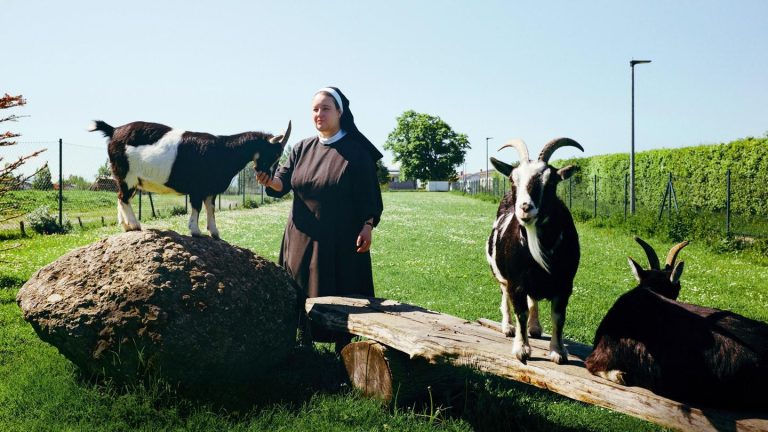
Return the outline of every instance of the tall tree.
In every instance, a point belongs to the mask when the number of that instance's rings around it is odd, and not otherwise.
[[[97,180],[104,177],[111,178],[112,176],[111,168],[110,166],[109,159],[107,159],[104,164],[98,167],[96,176],[96,180]]]
[[[380,184],[385,184],[389,182],[389,173],[388,169],[380,159],[376,163],[377,177]]]
[[[0,194],[0,222],[6,221],[23,215],[24,213],[17,210],[18,206],[9,197],[8,193],[13,190],[19,189],[22,184],[38,173],[27,176],[21,174],[17,175],[15,172],[30,159],[36,156],[46,150],[43,149],[21,157],[14,161],[10,162],[4,162],[4,156],[0,155]],[[22,95],[12,96],[6,93],[0,99],[0,110],[15,108],[25,105],[26,101]],[[0,132],[0,147],[14,146],[17,142],[13,140],[21,135],[20,134],[8,131],[4,133]],[[13,115],[0,116],[0,123],[15,121],[24,116]]]
[[[452,130],[450,126],[438,117],[409,110],[403,113],[397,120],[397,126],[389,135],[383,147],[393,152],[395,161],[400,162],[400,167],[402,178],[425,180],[447,180],[456,177],[456,167],[463,163],[466,151],[470,146],[467,136]]]
[[[33,189],[40,190],[49,190],[53,188],[52,178],[50,170],[47,165],[38,172],[33,181],[32,184]]]

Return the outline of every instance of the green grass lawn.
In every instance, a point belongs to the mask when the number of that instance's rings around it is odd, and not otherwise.
[[[357,396],[342,383],[339,361],[325,344],[314,352],[300,351],[273,375],[269,383],[247,394],[226,395],[223,399],[191,401],[164,387],[123,389],[82,380],[73,366],[52,347],[40,341],[15,304],[15,293],[33,272],[72,249],[119,232],[118,227],[110,226],[55,236],[41,236],[0,242],[0,249],[18,245],[0,256],[0,430],[342,430],[596,430],[660,430],[657,426],[616,413],[573,401],[533,387],[475,373],[469,375],[463,394],[440,402],[440,410],[423,406],[391,409]],[[495,204],[446,193],[394,192],[384,194],[385,210],[380,226],[374,231],[373,260],[377,295],[470,319],[481,317],[499,320],[499,290],[484,258],[484,245],[497,208]],[[628,235],[580,224],[582,260],[569,306],[565,334],[570,339],[589,344],[602,316],[620,294],[635,286],[625,258],[629,254],[645,264],[644,252]],[[730,310],[768,322],[768,266],[755,263],[740,255],[716,255],[695,242],[684,249],[679,258],[686,262],[681,300]],[[236,210],[216,215],[222,238],[275,261],[291,202],[285,201],[251,210]],[[187,234],[186,216],[144,222],[145,227],[172,229]],[[648,239],[663,258],[671,244]],[[546,332],[550,329],[547,303],[541,308]]]
[[[64,190],[62,198],[62,206],[63,216],[69,219],[73,225],[78,225],[78,217],[84,225],[99,226],[103,217],[105,225],[112,225],[116,223],[117,213],[117,192],[77,190]],[[28,213],[42,206],[47,206],[53,214],[58,215],[58,191],[52,190],[47,191],[31,190],[24,191],[11,191],[4,197],[0,207],[12,210],[14,214],[21,213]],[[152,219],[152,204],[157,218],[170,216],[175,208],[185,208],[187,204],[183,195],[161,194],[152,194],[152,203],[147,195],[143,193],[141,201],[141,212],[142,220]],[[217,210],[229,210],[243,207],[243,195],[222,195],[216,200]],[[0,222],[0,232],[19,232],[18,220],[26,220],[22,217]],[[261,195],[248,193],[245,200],[261,204]],[[139,216],[139,198],[138,194],[130,201],[137,217]],[[265,202],[272,199],[265,196]],[[6,219],[0,215],[0,221]],[[10,205],[1,205],[6,203]]]

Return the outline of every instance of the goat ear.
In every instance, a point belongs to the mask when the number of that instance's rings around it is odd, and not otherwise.
[[[630,266],[632,273],[638,282],[641,282],[642,280],[645,276],[645,272],[639,264],[630,257],[628,257],[628,262]]]
[[[682,275],[684,267],[684,261],[679,261],[674,267],[670,275],[670,282],[674,283],[678,283]]]
[[[491,156],[490,161],[491,163],[497,171],[504,175],[504,176],[509,177],[509,176],[516,166],[517,165],[511,165],[504,162],[498,160]]]
[[[558,175],[560,176],[561,180],[565,180],[569,178],[575,174],[579,169],[580,168],[578,166],[570,165],[567,166],[562,168],[557,171]]]

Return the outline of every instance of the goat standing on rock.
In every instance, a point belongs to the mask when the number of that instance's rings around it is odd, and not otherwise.
[[[502,330],[508,336],[512,335],[509,306],[513,306],[516,319],[512,354],[524,364],[530,356],[531,350],[528,340],[528,331],[532,337],[540,337],[542,331],[538,316],[538,300],[551,299],[551,312],[553,325],[549,357],[554,363],[562,364],[567,362],[568,353],[562,341],[567,306],[580,258],[579,239],[569,210],[556,195],[556,189],[559,182],[572,176],[578,168],[570,165],[558,170],[547,163],[550,157],[559,147],[570,146],[583,150],[577,142],[568,138],[560,138],[551,141],[544,146],[537,161],[529,161],[527,148],[522,140],[512,140],[498,150],[509,147],[517,149],[521,163],[516,167],[491,158],[492,165],[511,180],[511,187],[500,203],[494,225],[488,240],[486,253],[492,272],[500,284],[501,294]]]
[[[260,132],[246,132],[229,136],[216,136],[206,133],[190,132],[171,128],[162,124],[143,122],[134,122],[115,128],[102,121],[94,121],[89,130],[102,132],[109,140],[108,151],[112,172],[118,187],[118,221],[126,231],[141,230],[129,201],[138,189],[150,192],[163,193],[188,194],[192,210],[189,221],[189,228],[192,236],[201,236],[198,221],[203,202],[207,212],[207,228],[213,238],[220,238],[214,216],[215,196],[225,191],[229,186],[232,179],[249,161],[253,161],[256,170],[264,172],[273,171],[290,136],[291,122],[283,135],[275,136]]]

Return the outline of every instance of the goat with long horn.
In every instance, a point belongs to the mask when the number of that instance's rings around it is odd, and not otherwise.
[[[650,268],[645,270],[633,258],[628,258],[629,266],[639,285],[620,296],[602,319],[595,334],[593,352],[584,360],[588,372],[618,384],[644,387],[660,395],[682,401],[708,405],[714,408],[734,407],[744,410],[765,408],[765,398],[756,397],[748,388],[762,389],[768,385],[768,323],[751,319],[730,311],[677,301],[681,288],[680,280],[685,266],[683,261],[677,261],[677,254],[689,243],[685,241],[672,247],[667,256],[664,269],[660,268],[658,258],[652,247],[639,238],[634,238],[643,248],[649,260]]]
[[[573,282],[580,259],[578,236],[569,210],[556,195],[557,184],[575,173],[577,168],[571,165],[557,169],[548,164],[549,158],[559,148],[569,146],[584,150],[577,142],[568,138],[558,138],[545,145],[536,161],[531,161],[525,143],[519,139],[510,140],[499,149],[514,148],[519,153],[520,163],[514,166],[491,157],[491,162],[496,169],[510,179],[511,187],[500,203],[486,249],[488,261],[501,289],[502,330],[510,337],[513,332],[510,320],[510,308],[514,309],[516,320],[514,330],[513,355],[524,363],[530,355],[528,336],[539,337],[542,331],[538,316],[538,300],[545,299],[551,300],[553,329],[550,344],[550,359],[559,364],[566,362],[568,354],[562,340],[567,304],[573,288]]]

